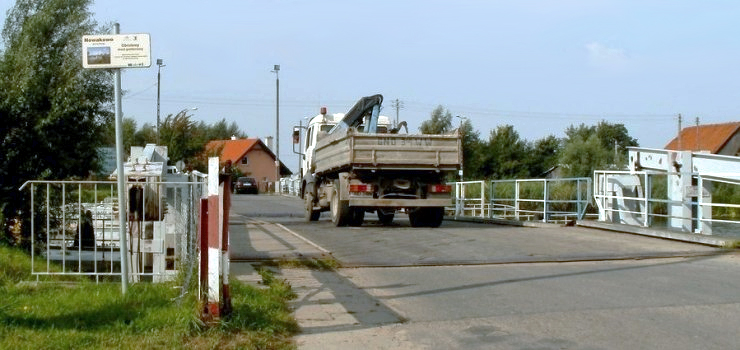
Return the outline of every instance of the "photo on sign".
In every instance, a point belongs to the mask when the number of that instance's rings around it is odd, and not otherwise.
[[[89,47],[87,53],[87,63],[91,65],[100,64],[111,64],[111,48],[108,46],[101,46],[99,47]]]

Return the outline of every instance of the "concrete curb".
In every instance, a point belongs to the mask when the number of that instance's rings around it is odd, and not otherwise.
[[[692,234],[649,228],[586,220],[579,220],[574,224],[581,227],[619,232],[684,242],[723,248],[735,248],[740,246],[740,239],[728,237],[696,234]],[[491,218],[467,217],[462,217],[446,216],[444,220],[449,220],[465,222],[470,222],[538,228],[546,228],[561,227],[566,225],[538,222],[528,222]]]
[[[551,228],[564,226],[563,225],[557,224],[540,222],[524,221],[511,220],[492,218],[470,217],[465,217],[445,216],[445,220],[459,221],[464,222],[472,222],[492,224],[503,225],[515,226],[520,227],[530,227],[534,228],[545,227]]]
[[[718,247],[725,248],[733,248],[740,244],[740,239],[725,237],[708,235],[692,234],[649,228],[594,221],[577,221],[576,225],[583,227],[634,234],[652,237],[692,243]]]

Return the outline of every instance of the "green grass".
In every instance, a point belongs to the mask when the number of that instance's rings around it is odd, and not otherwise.
[[[232,281],[230,287],[233,309],[232,315],[223,319],[216,325],[207,327],[199,319],[199,301],[190,293],[178,300],[179,289],[175,283],[139,283],[130,285],[128,293],[123,297],[119,283],[95,283],[80,279],[73,283],[17,283],[34,279],[30,274],[30,259],[23,252],[0,246],[0,313],[0,349],[111,349],[294,349],[291,336],[299,330],[286,302],[295,296],[288,284],[267,274],[263,275],[267,289],[262,289]]]
[[[263,262],[263,265],[268,266],[275,266],[281,268],[305,268],[313,270],[326,271],[331,271],[340,267],[339,262],[333,258],[306,258],[304,259],[282,259],[274,261]]]

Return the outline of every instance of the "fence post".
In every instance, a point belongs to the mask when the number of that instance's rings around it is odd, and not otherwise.
[[[230,267],[229,252],[229,222],[231,183],[231,177],[229,173],[219,175],[220,187],[221,211],[219,215],[221,234],[221,247],[222,267],[221,271],[222,287],[221,285],[223,299],[221,306],[221,315],[226,316],[230,314],[232,310],[229,288],[229,271]]]
[[[219,162],[217,157],[210,157],[208,165],[207,208],[208,213],[207,218],[205,235],[200,238],[205,241],[201,243],[202,248],[201,255],[201,264],[205,264],[205,268],[201,272],[206,283],[204,287],[205,291],[205,297],[204,308],[202,318],[206,321],[211,322],[220,319],[220,303],[221,283],[220,279],[222,271],[221,266],[222,257],[221,254],[221,237],[219,234],[220,210],[219,195]]]

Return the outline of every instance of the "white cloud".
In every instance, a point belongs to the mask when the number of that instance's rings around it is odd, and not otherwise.
[[[590,42],[586,47],[588,54],[588,59],[590,64],[596,67],[610,69],[617,69],[625,67],[629,62],[630,59],[623,49],[608,47],[598,42]]]

